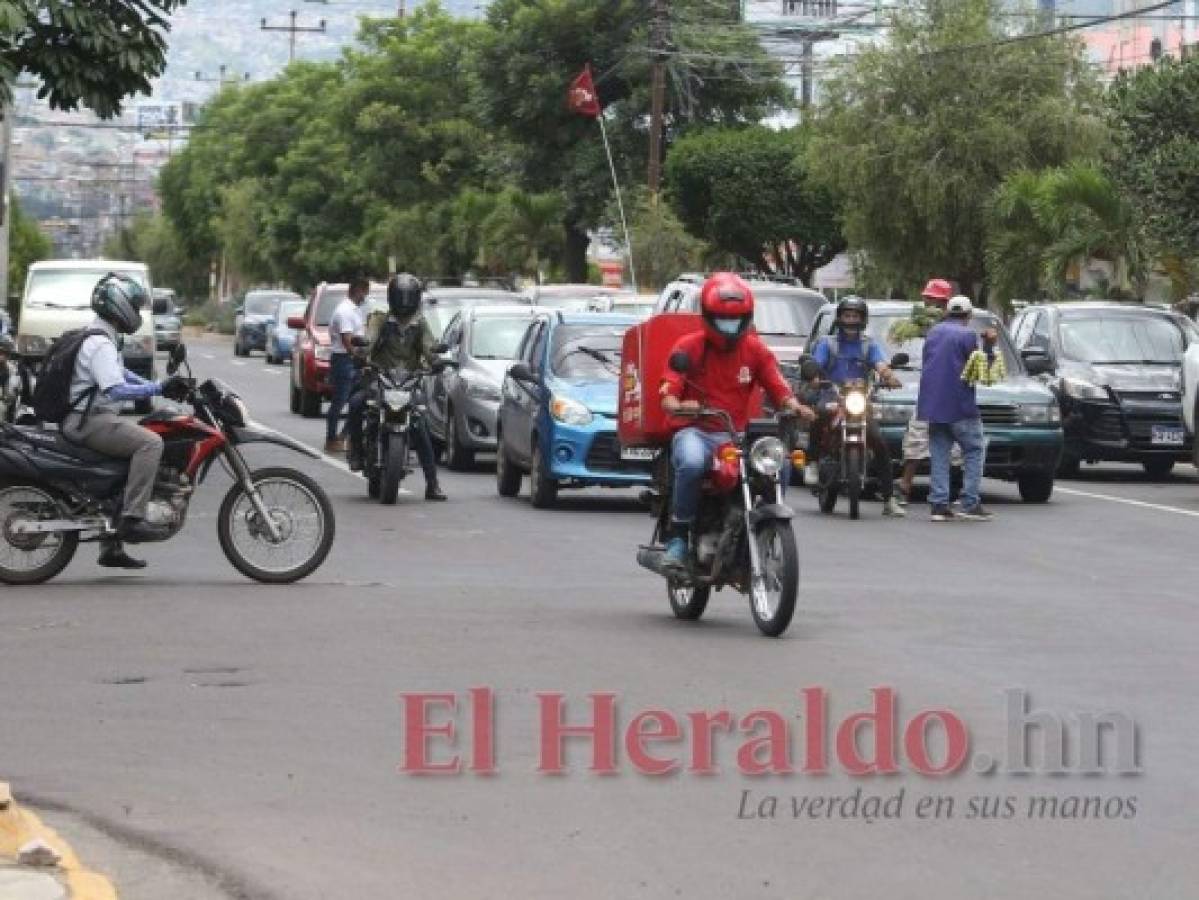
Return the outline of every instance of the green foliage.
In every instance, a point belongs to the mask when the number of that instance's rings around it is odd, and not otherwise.
[[[798,276],[809,285],[816,269],[824,265],[845,248],[838,220],[839,211],[829,192],[810,183],[804,151],[809,136],[805,129],[775,130],[761,126],[735,129],[720,128],[693,133],[678,140],[666,162],[666,176],[671,202],[690,233],[760,269]]]
[[[42,233],[35,222],[24,214],[16,197],[10,195],[9,206],[9,250],[8,273],[9,296],[6,300],[10,314],[15,324],[19,314],[20,298],[23,291],[29,264],[48,257],[52,254],[53,248],[51,241]]]
[[[58,0],[3,0],[0,4],[0,108],[10,100],[10,85],[21,72],[28,72],[42,81],[38,96],[47,100],[53,109],[74,110],[84,105],[105,119],[120,113],[122,99],[135,93],[150,94],[150,80],[164,72],[166,47],[164,34],[169,28],[167,17],[186,4],[186,0],[90,0],[86,3],[65,3]]]
[[[189,306],[208,296],[208,264],[198,266],[188,254],[178,234],[170,221],[160,215],[143,214],[134,218],[130,224],[108,239],[103,248],[104,255],[110,258],[142,261],[148,265],[155,286],[173,288],[184,305]]]
[[[869,254],[871,265],[907,289],[934,275],[955,279],[969,292],[986,283],[986,211],[992,195],[1007,174],[1023,169],[1036,170],[1099,154],[1106,135],[1097,106],[1097,90],[1078,43],[1059,35],[999,44],[1012,20],[1001,15],[999,0],[928,0],[896,10],[886,41],[863,50],[826,84],[826,97],[807,154],[813,174],[844,201],[844,231],[850,245]]]
[[[681,272],[703,270],[711,249],[702,241],[692,236],[667,203],[663,201],[654,204],[645,188],[630,192],[626,199],[634,261],[639,291],[659,291]],[[614,198],[605,215],[605,222],[623,249],[624,236]]]

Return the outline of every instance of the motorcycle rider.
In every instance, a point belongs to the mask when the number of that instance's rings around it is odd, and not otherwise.
[[[124,402],[145,400],[160,395],[179,397],[186,380],[173,376],[160,383],[146,380],[123,367],[120,351],[124,336],[135,333],[142,325],[141,309],[147,304],[146,290],[130,277],[109,273],[93,289],[90,306],[97,316],[88,328],[102,333],[87,337],[78,351],[69,391],[72,410],[62,422],[62,434],[67,439],[102,454],[130,461],[115,539],[103,542],[98,564],[105,567],[140,569],[147,564],[126,554],[122,542],[151,542],[165,538],[164,530],[147,522],[145,518],[163,450],[162,438],[119,415]]]
[[[388,309],[372,312],[366,323],[367,348],[366,359],[375,368],[386,371],[397,369],[412,371],[429,366],[436,358],[432,348],[437,340],[420,310],[423,292],[421,282],[412,274],[400,273],[390,279],[387,290]],[[439,486],[436,458],[427,424],[422,418],[412,424],[411,439],[423,471],[426,484],[425,499],[429,501],[444,501],[448,498]],[[351,400],[347,424],[350,437],[349,467],[355,471],[361,470],[363,463],[363,410],[369,385],[362,384]]]
[[[776,409],[790,411],[811,422],[815,411],[797,401],[775,358],[752,328],[754,300],[750,287],[736,274],[721,271],[708,278],[700,290],[703,331],[683,335],[675,344],[670,355],[684,353],[690,362],[686,374],[667,369],[660,386],[661,408],[666,414],[693,413],[704,407],[724,410],[731,416],[736,430],[744,430],[748,419],[748,407],[756,387],[763,386]],[[714,450],[734,437],[723,430],[719,420],[707,419],[681,425],[672,437],[672,461],[674,469],[671,524],[662,564],[677,569],[686,569],[691,526],[697,512],[703,475],[711,468]]]
[[[881,382],[888,387],[900,387],[901,383],[886,363],[881,345],[863,333],[870,315],[867,302],[857,297],[846,297],[837,304],[834,328],[837,337],[822,337],[813,348],[812,358],[832,383],[842,386],[851,381],[865,381],[871,372],[877,373]],[[895,499],[891,458],[877,421],[866,422],[866,436],[885,516],[903,517],[906,513]],[[830,422],[829,417],[822,411],[810,433],[810,447],[817,455],[821,454]]]

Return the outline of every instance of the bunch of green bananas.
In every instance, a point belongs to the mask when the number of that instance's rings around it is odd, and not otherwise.
[[[943,319],[944,311],[939,308],[918,303],[913,305],[910,317],[905,320],[898,320],[891,326],[888,336],[888,342],[894,344],[901,344],[908,341],[925,337],[930,329]]]

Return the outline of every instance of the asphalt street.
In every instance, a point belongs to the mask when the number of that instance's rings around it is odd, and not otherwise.
[[[172,543],[141,548],[152,566],[142,574],[112,575],[88,548],[48,586],[0,589],[0,776],[61,824],[86,862],[112,875],[124,898],[785,898],[1177,898],[1195,896],[1199,778],[1190,767],[1199,738],[1194,708],[1199,477],[1189,465],[1159,484],[1122,465],[1088,469],[1042,506],[1022,505],[1012,484],[985,483],[994,523],[931,524],[919,505],[905,521],[884,520],[873,502],[858,522],[818,514],[813,497],[793,493],[802,570],[799,612],[784,639],[759,637],[742,597],[719,593],[699,624],[674,620],[661,581],[633,561],[652,524],[630,491],[569,493],[553,512],[497,497],[492,466],[442,475],[450,503],[426,504],[419,473],[394,508],[367,501],[365,483],[338,464],[259,447],[248,452],[260,464],[293,464],[319,477],[337,507],[337,540],[326,566],[300,585],[278,588],[250,584],[227,564],[216,541],[215,513],[229,480],[220,472],[201,490],[184,533]],[[615,693],[621,729],[642,709],[669,710],[687,727],[689,711],[774,709],[792,728],[795,767],[803,763],[804,687],[826,690],[831,733],[851,713],[870,709],[872,687],[894,689],[900,731],[921,709],[951,710],[969,729],[970,749],[1003,757],[1009,732],[1004,691],[1025,689],[1032,705],[1066,721],[1071,754],[1084,744],[1075,714],[1117,712],[1136,722],[1139,774],[978,774],[972,764],[950,778],[915,772],[851,778],[832,755],[831,773],[752,777],[738,772],[738,735],[716,738],[716,774],[640,775],[618,736],[616,775],[591,774],[588,747],[573,741],[563,775],[539,774],[538,692],[562,692],[574,724],[589,716],[589,693]],[[495,692],[495,774],[406,775],[403,692],[457,692],[463,732],[470,735],[466,690],[483,685]],[[287,368],[233,358],[228,342],[206,338],[190,347],[197,376],[218,376],[238,388],[258,420],[320,447],[324,423],[287,412]],[[1113,817],[1029,816],[1029,797],[1099,797]],[[852,796],[882,800],[877,821],[841,803],[833,814],[806,815],[811,798]],[[980,798],[1012,798],[1013,815],[982,819]],[[918,814],[926,796],[950,797],[939,816]],[[691,742],[654,747],[690,763]],[[428,744],[439,762],[452,753],[437,737]]]

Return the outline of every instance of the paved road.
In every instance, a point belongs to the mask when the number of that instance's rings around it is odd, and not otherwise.
[[[1193,895],[1199,872],[1193,851],[1199,783],[1189,765],[1199,736],[1192,703],[1199,670],[1194,582],[1199,480],[1189,466],[1168,483],[1147,484],[1130,468],[1110,467],[1065,485],[1048,506],[1023,506],[1011,485],[987,482],[995,523],[932,525],[920,511],[904,522],[883,521],[872,504],[860,522],[818,516],[810,497],[795,497],[803,571],[800,613],[784,640],[761,639],[739,599],[719,594],[702,624],[673,621],[658,580],[632,563],[650,521],[628,493],[569,494],[556,512],[497,497],[490,469],[443,477],[451,503],[427,505],[416,491],[392,509],[366,502],[364,483],[335,466],[256,449],[259,460],[295,462],[320,477],[338,507],[338,541],[326,566],[303,585],[277,589],[249,584],[228,567],[217,546],[213,516],[226,482],[214,479],[197,503],[182,540],[145,550],[154,565],[145,575],[113,576],[96,567],[89,551],[50,586],[0,592],[0,773],[70,824],[84,857],[110,866],[125,897],[402,898],[549,897],[937,897],[1174,898]],[[616,692],[621,728],[640,710],[697,711],[773,709],[793,727],[796,768],[804,759],[801,688],[825,688],[832,725],[871,704],[870,688],[893,687],[901,727],[923,708],[949,709],[967,724],[973,749],[1004,755],[1004,690],[1023,687],[1035,708],[1060,714],[1119,711],[1136,720],[1140,775],[896,775],[854,778],[841,774],[746,777],[737,772],[738,736],[716,738],[717,775],[640,776],[619,741],[620,775],[590,775],[585,747],[573,746],[565,776],[538,775],[537,691],[564,691],[571,720],[584,719],[589,692]],[[496,774],[413,777],[399,772],[404,750],[400,692],[462,692],[487,685],[496,691]],[[198,374],[217,374],[239,388],[258,418],[316,446],[322,426],[286,412],[286,370],[233,359],[225,343],[198,342],[191,349]],[[869,822],[842,804],[814,819],[792,816],[792,800],[852,794],[902,798],[898,818]],[[1028,797],[1038,796],[1102,798],[1115,819],[1027,818]],[[969,818],[971,799],[1011,796],[1015,813],[1004,820]],[[952,817],[920,818],[918,802],[928,794],[954,798]],[[153,866],[187,870],[191,887],[165,890]],[[767,796],[778,797],[777,818],[742,818],[756,813]],[[656,749],[689,757],[687,741]]]

